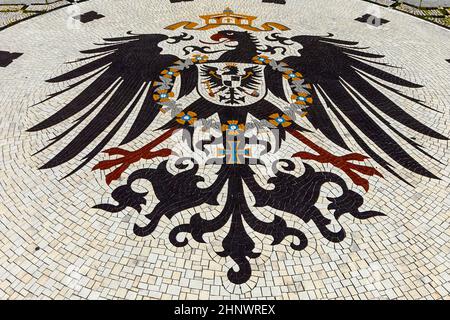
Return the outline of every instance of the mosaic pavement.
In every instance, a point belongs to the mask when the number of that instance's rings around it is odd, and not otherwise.
[[[90,0],[46,13],[0,31],[1,171],[0,188],[0,299],[268,299],[450,299],[449,254],[450,173],[449,158],[450,45],[449,30],[400,12],[358,0],[234,1],[204,0],[182,1],[131,0],[102,1]]]

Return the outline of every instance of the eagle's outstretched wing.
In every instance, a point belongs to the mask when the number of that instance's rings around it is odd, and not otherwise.
[[[222,77],[216,72],[218,72],[218,68],[206,65],[202,65],[200,68],[200,73],[202,77],[205,81],[210,87],[210,89],[214,89],[220,87],[224,86],[223,85]]]
[[[88,61],[78,68],[56,77],[47,81],[54,83],[75,80],[69,87],[51,95],[46,101],[77,87],[90,79],[95,79],[74,98],[46,120],[29,129],[29,131],[39,131],[56,125],[64,121],[74,121],[68,129],[52,139],[51,145],[59,141],[72,132],[82,127],[72,140],[41,168],[51,168],[67,162],[83,151],[92,143],[93,147],[84,158],[82,162],[72,173],[80,169],[101,151],[116,134],[135,109],[140,109],[130,129],[123,139],[122,144],[128,143],[144,132],[155,118],[160,109],[153,97],[157,88],[154,84],[173,80],[164,77],[161,72],[173,65],[179,59],[173,55],[161,54],[162,49],[157,45],[169,36],[158,34],[147,34],[145,35],[130,35],[125,37],[105,39],[105,43],[94,49],[81,52],[91,55],[78,61]],[[192,68],[186,70],[187,74],[183,74],[181,82],[180,98],[195,89],[197,72]],[[107,133],[105,137],[96,141],[102,133]]]
[[[262,79],[263,79],[263,75],[262,68],[259,66],[254,66],[246,68],[245,69],[245,74],[242,78],[242,79],[241,83],[242,87],[250,89],[258,89]]]
[[[368,155],[391,173],[403,180],[384,156],[379,154],[367,143],[369,139],[400,165],[418,174],[435,178],[435,176],[420,164],[390,135],[377,123],[375,119],[391,130],[396,136],[423,153],[431,157],[422,146],[402,133],[391,120],[395,121],[417,132],[438,139],[447,139],[447,138],[428,127],[406,112],[397,104],[375,86],[375,84],[391,92],[409,100],[424,108],[430,108],[422,102],[406,95],[397,89],[393,85],[410,88],[417,88],[421,86],[396,76],[381,69],[380,66],[392,67],[386,64],[375,60],[385,56],[370,53],[355,45],[359,43],[332,39],[330,34],[328,37],[310,36],[297,36],[290,39],[299,43],[304,47],[299,52],[301,56],[292,56],[282,60],[291,68],[303,74],[305,83],[311,84],[312,105],[307,110],[307,118],[315,128],[319,130],[329,139],[341,147],[348,150],[348,146],[334,125],[329,114],[334,116]],[[279,72],[272,71],[269,67],[266,76],[270,90],[278,97],[286,99],[286,95],[283,89],[283,79]],[[356,132],[355,127],[362,132],[363,136]],[[319,99],[319,94],[323,100]]]

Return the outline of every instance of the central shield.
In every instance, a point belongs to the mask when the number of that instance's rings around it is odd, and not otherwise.
[[[259,101],[265,97],[267,89],[264,74],[265,65],[242,63],[224,63],[206,63],[199,65],[199,74],[197,86],[198,93],[207,100],[215,104],[220,105],[234,107],[238,107],[251,105]]]

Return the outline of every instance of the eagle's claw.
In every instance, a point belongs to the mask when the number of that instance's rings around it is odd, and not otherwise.
[[[367,179],[363,178],[360,174],[371,176],[378,176],[383,177],[379,171],[372,167],[355,164],[349,161],[363,161],[369,158],[368,157],[357,153],[352,153],[347,155],[341,156],[337,156],[327,152],[324,152],[318,155],[307,152],[300,152],[293,155],[293,157],[301,158],[307,160],[313,160],[317,161],[321,163],[329,163],[345,172],[350,179],[357,185],[363,187],[367,192],[369,189],[369,183]]]
[[[109,155],[110,156],[114,155],[118,155],[127,156],[131,154],[132,152],[119,148],[113,148],[105,150],[102,152],[105,153]]]
[[[106,170],[114,167],[118,167],[106,175],[106,183],[109,185],[113,181],[118,180],[123,172],[132,164],[141,160],[142,159],[151,159],[157,157],[165,157],[169,156],[173,151],[169,149],[162,149],[154,152],[147,148],[142,148],[135,151],[129,151],[119,148],[112,148],[104,151],[106,153],[110,156],[117,155],[123,156],[116,159],[106,160],[100,162],[92,168],[95,170]]]

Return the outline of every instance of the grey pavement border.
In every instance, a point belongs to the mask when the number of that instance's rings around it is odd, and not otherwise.
[[[443,17],[447,17],[447,19],[449,19],[448,25],[440,23],[437,22],[426,18],[431,16],[423,15],[417,15],[410,12],[403,10],[397,8],[402,5],[406,5],[413,8],[419,9],[419,7],[413,5],[405,2],[406,1],[391,1],[394,3],[390,4],[384,4],[384,0],[382,4],[380,0],[362,0],[362,1],[388,8],[391,8],[399,12],[404,13],[409,15],[420,19],[444,28],[450,30],[450,8],[445,7],[446,11],[447,9],[447,14]],[[437,7],[425,7],[427,8],[422,8],[427,10],[434,9],[440,9]]]

